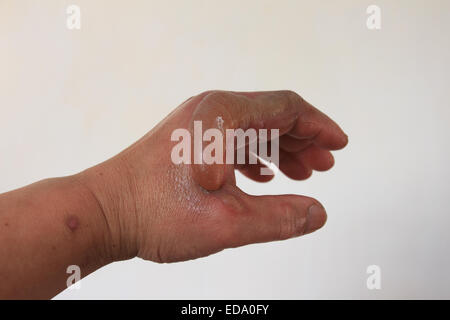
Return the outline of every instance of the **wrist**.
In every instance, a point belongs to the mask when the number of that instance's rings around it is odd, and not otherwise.
[[[136,211],[136,207],[134,199],[134,193],[129,182],[129,176],[116,166],[108,161],[84,171],[74,176],[80,185],[90,197],[92,204],[95,204],[97,208],[96,215],[101,227],[101,253],[105,260],[112,262],[130,259],[135,257],[138,251],[136,231],[137,227]]]
[[[57,192],[63,190],[60,198],[69,203],[73,203],[72,207],[77,207],[74,211],[78,213],[76,216],[72,214],[66,218],[65,223],[67,228],[76,234],[82,231],[82,237],[85,244],[82,249],[85,253],[85,257],[84,261],[91,265],[95,265],[99,267],[106,265],[113,262],[108,247],[110,236],[108,228],[101,208],[94,195],[84,183],[80,179],[78,175],[66,176],[68,177],[57,178],[59,186]]]

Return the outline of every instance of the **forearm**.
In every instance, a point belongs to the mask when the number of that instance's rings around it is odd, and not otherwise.
[[[75,176],[61,178],[47,179],[19,189],[0,195],[0,298],[51,298],[64,289],[69,275],[66,271],[68,266],[75,265],[80,266],[81,276],[85,276],[106,264],[110,262],[107,244],[110,236],[100,207],[95,198],[88,189],[78,182]]]
[[[68,265],[78,265],[83,277],[109,262],[136,257],[162,263],[188,260],[203,257],[222,250],[254,243],[283,240],[311,233],[323,226],[326,220],[326,212],[318,201],[309,197],[295,195],[253,196],[245,193],[237,187],[234,170],[238,169],[254,181],[268,181],[267,176],[261,174],[261,165],[249,163],[235,167],[233,163],[202,164],[196,170],[189,162],[175,163],[171,150],[179,146],[189,159],[196,149],[190,150],[192,122],[205,123],[204,130],[214,129],[218,137],[226,130],[277,130],[281,135],[279,168],[290,178],[300,180],[308,178],[313,170],[322,171],[330,169],[335,162],[330,150],[342,149],[349,141],[338,125],[292,91],[281,91],[244,93],[212,91],[192,97],[145,136],[115,157],[74,176],[41,181],[30,186],[0,195],[0,298],[51,298],[66,287]],[[173,133],[179,129],[183,132],[182,141],[173,141]],[[199,147],[200,157],[206,151]]]

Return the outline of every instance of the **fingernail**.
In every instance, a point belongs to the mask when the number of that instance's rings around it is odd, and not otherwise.
[[[306,234],[311,233],[320,228],[325,224],[327,217],[325,210],[321,205],[313,204],[308,209],[306,225],[304,233]]]

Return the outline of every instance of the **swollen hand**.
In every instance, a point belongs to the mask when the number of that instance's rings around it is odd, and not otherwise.
[[[158,262],[172,262],[199,258],[229,248],[254,243],[288,239],[310,233],[322,227],[326,220],[325,210],[317,200],[300,195],[253,196],[245,193],[236,186],[235,169],[254,181],[267,182],[273,177],[263,161],[249,162],[249,140],[247,141],[245,163],[237,162],[238,146],[230,146],[237,139],[226,139],[226,132],[232,130],[264,129],[268,132],[267,143],[270,151],[275,137],[269,134],[278,129],[279,169],[287,176],[296,180],[308,179],[313,170],[323,171],[330,169],[335,162],[329,150],[339,150],[347,144],[348,138],[335,122],[291,91],[256,92],[249,93],[217,91],[210,91],[190,98],[140,140],[115,157],[97,166],[80,173],[79,177],[95,196],[101,207],[109,229],[107,244],[109,254],[114,261],[136,256]],[[205,158],[205,147],[220,140],[223,150],[208,153],[216,160],[212,163]],[[209,132],[214,134],[205,135],[208,129],[216,129]],[[183,141],[188,133],[189,141]],[[257,136],[258,143],[264,142]]]

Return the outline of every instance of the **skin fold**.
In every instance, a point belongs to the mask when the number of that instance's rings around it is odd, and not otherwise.
[[[236,186],[235,169],[251,179],[262,182],[268,181],[273,177],[260,175],[261,163],[250,165],[216,164],[173,164],[170,151],[177,142],[170,140],[173,130],[183,128],[192,131],[194,121],[202,121],[203,128],[234,129],[280,129],[280,170],[290,178],[300,180],[308,178],[314,170],[322,171],[330,169],[335,162],[329,150],[339,150],[347,144],[347,137],[338,125],[295,93],[290,91],[256,92],[208,91],[188,99],[141,139],[111,159],[72,176],[46,180],[0,195],[0,298],[50,298],[66,288],[67,270],[68,265],[79,265],[84,276],[111,262],[138,257],[160,263],[183,261],[206,256],[223,250],[253,243],[282,240],[310,233],[322,227],[326,220],[325,210],[317,200],[300,195],[253,196],[245,193]]]

